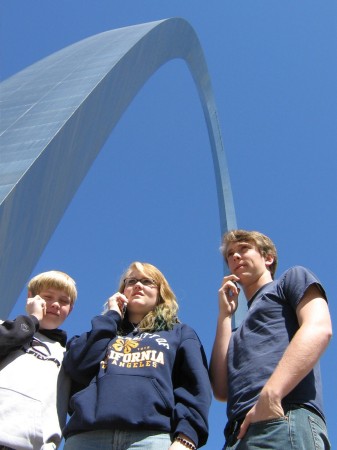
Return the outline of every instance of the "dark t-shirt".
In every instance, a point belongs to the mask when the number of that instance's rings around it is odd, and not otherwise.
[[[315,284],[320,288],[325,299],[326,295],[318,279],[313,273],[301,266],[297,266],[288,270],[278,279],[263,286],[248,303],[248,314],[238,328],[233,333],[230,341],[228,355],[228,394],[227,413],[229,421],[242,418],[258,400],[259,393],[273,372],[293,336],[299,327],[296,314],[296,308],[310,285]],[[323,417],[322,390],[319,362],[314,368],[283,400],[283,405],[292,403],[309,405],[317,410]]]

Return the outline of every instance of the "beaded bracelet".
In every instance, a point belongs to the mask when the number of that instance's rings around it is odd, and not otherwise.
[[[197,450],[197,447],[195,445],[188,441],[178,436],[178,437],[175,438],[175,441],[177,441],[184,445],[186,447],[192,450]]]

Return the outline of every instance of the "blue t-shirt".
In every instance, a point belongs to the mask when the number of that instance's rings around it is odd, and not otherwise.
[[[273,372],[293,336],[299,327],[296,312],[296,308],[310,285],[315,284],[321,289],[322,295],[326,298],[325,292],[316,276],[304,267],[297,266],[288,270],[278,279],[264,285],[248,303],[248,314],[238,328],[233,333],[230,341],[228,353],[228,395],[227,412],[228,420],[233,420],[241,418],[250,410],[257,401],[261,390]],[[306,404],[314,408],[323,416],[322,389],[319,362],[313,369],[283,400],[283,405],[294,403],[299,404]]]

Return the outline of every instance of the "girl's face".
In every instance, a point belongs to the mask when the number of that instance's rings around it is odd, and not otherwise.
[[[125,280],[124,294],[128,300],[127,311],[128,309],[128,316],[131,322],[139,322],[146,314],[154,309],[157,304],[158,288],[154,280],[147,276],[143,273],[136,269],[131,271]]]

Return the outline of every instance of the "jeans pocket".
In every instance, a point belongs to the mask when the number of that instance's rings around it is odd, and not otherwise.
[[[326,450],[331,448],[331,445],[328,438],[326,426],[323,420],[317,416],[309,415],[308,418],[310,428],[312,433],[312,437],[314,442],[315,450]]]
[[[272,425],[276,425],[279,423],[287,423],[288,421],[288,420],[287,416],[281,416],[283,417],[278,417],[260,421],[254,422],[253,422],[249,425],[253,427],[255,426],[259,427],[260,426],[264,427],[265,426]]]
[[[242,448],[256,449],[268,448],[268,450],[280,450],[280,443],[282,443],[281,449],[291,449],[291,443],[289,429],[289,422],[286,416],[281,417],[255,422],[250,424],[246,434],[243,438]]]

